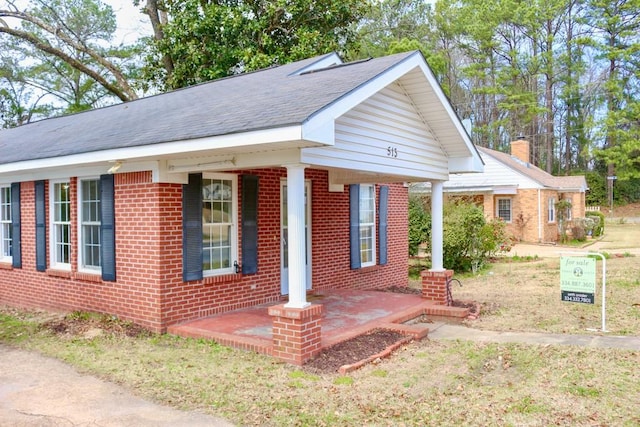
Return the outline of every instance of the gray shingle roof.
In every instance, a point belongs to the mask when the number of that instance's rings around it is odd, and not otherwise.
[[[552,175],[532,164],[524,162],[509,154],[483,147],[476,147],[483,153],[491,156],[512,169],[524,175],[546,187],[561,190],[575,190],[579,189],[583,190],[587,190],[586,178],[583,176],[556,176]]]
[[[293,73],[325,57],[319,57],[251,73],[230,77],[167,93],[77,114],[44,120],[19,127],[0,131],[0,164],[147,145],[302,124],[317,112],[415,53],[413,52],[346,64],[319,71],[297,75]]]

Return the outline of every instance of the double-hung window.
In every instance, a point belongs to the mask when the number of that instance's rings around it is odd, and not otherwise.
[[[386,265],[388,261],[387,248],[389,215],[388,211],[389,199],[389,187],[385,185],[379,187],[378,203],[376,207],[376,185],[351,184],[349,192],[349,220],[350,268],[355,269],[376,265]]]
[[[359,204],[360,256],[361,267],[375,265],[376,261],[375,257],[376,253],[376,231],[375,224],[376,210],[375,205],[376,193],[374,185],[360,185],[360,191]]]
[[[548,201],[548,222],[550,223],[555,222],[555,198],[549,198]]]
[[[202,179],[202,227],[203,263],[202,268],[205,275],[223,274],[235,272],[234,262],[237,258],[237,228],[236,223],[237,213],[237,179],[235,175],[213,175],[205,174]]]
[[[0,187],[0,235],[1,245],[0,260],[10,262],[12,259],[12,218],[11,191],[11,187],[7,186],[8,187]]]
[[[67,181],[63,182],[51,182],[51,263],[54,268],[70,269],[71,265],[71,211],[70,188],[70,183]]]
[[[101,272],[101,258],[100,254],[101,236],[100,230],[101,224],[101,215],[100,182],[98,179],[88,179],[84,180],[80,180],[79,221],[79,242],[80,246],[79,251],[79,268],[85,270],[97,272]]]
[[[497,198],[497,216],[504,221],[508,223],[512,222],[512,213],[511,198]]]

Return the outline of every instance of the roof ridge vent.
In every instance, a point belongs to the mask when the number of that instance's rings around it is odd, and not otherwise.
[[[304,75],[335,69],[363,63],[370,61],[373,58],[366,58],[366,59],[345,63],[335,64],[322,68],[314,69],[306,71],[299,73],[299,75]]]

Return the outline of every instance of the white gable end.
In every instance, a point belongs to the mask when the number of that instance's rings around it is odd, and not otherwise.
[[[302,162],[327,167],[352,169],[354,162],[358,164],[358,169],[362,171],[401,176],[410,176],[428,179],[446,180],[448,176],[448,159],[399,83],[393,83],[335,120],[335,146],[302,149]]]
[[[520,189],[537,189],[543,187],[533,180],[521,174],[502,163],[493,157],[483,153],[482,157],[485,164],[484,168],[484,172],[472,174],[452,174],[449,181],[444,184],[447,190],[495,187],[516,187]]]

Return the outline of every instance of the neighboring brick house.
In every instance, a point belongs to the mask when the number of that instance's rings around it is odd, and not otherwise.
[[[530,143],[522,138],[511,143],[511,154],[501,152],[482,147],[477,147],[485,164],[484,172],[477,174],[451,175],[450,180],[443,185],[446,194],[456,196],[470,196],[477,204],[482,206],[487,219],[501,218],[507,225],[507,229],[519,240],[530,242],[557,242],[559,238],[557,203],[562,200],[568,200],[572,206],[565,216],[568,220],[585,217],[585,193],[587,189],[585,176],[554,176],[530,163]]]
[[[287,308],[305,310],[307,289],[349,288],[364,289],[407,284],[407,210],[409,181],[432,181],[439,185],[452,173],[482,171],[482,162],[419,51],[346,64],[333,54],[219,80],[122,104],[0,131],[0,242],[0,304],[110,313],[160,332],[178,322],[278,300],[288,294]]]

